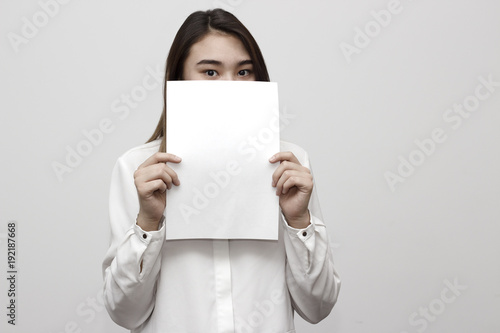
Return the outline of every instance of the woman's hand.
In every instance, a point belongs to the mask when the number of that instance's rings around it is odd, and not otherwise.
[[[137,219],[137,223],[143,230],[148,231],[158,230],[159,223],[164,212],[166,204],[166,193],[167,189],[171,189],[173,185],[179,186],[180,182],[176,173],[166,164],[167,162],[176,163],[181,163],[181,158],[173,154],[157,152],[138,167],[134,174],[134,182],[138,193],[140,208]]]
[[[293,153],[289,152],[281,152],[272,156],[269,161],[272,163],[280,162],[280,164],[273,174],[272,179],[272,186],[276,188],[276,193],[279,197],[279,203],[284,216],[290,226],[299,229],[307,227],[310,223],[310,219],[308,206],[313,187],[313,178],[309,169],[301,165]]]

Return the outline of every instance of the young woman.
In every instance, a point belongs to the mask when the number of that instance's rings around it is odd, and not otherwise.
[[[175,164],[182,163],[180,157],[165,152],[166,95],[164,91],[164,110],[156,129],[149,142],[127,152],[119,158],[113,171],[110,194],[111,245],[103,263],[105,305],[112,319],[118,324],[135,332],[294,332],[293,315],[294,311],[311,323],[317,323],[328,315],[336,301],[340,286],[340,281],[334,267],[327,234],[313,188],[313,180],[306,151],[295,145],[281,141],[281,151],[270,157],[269,163],[279,163],[270,181],[276,189],[281,209],[279,239],[275,241],[249,240],[213,240],[205,239],[166,241],[164,217],[166,192],[174,186],[183,186],[175,171]],[[232,14],[220,9],[192,13],[180,28],[174,40],[167,59],[165,80],[247,80],[270,81],[259,47],[249,32]]]

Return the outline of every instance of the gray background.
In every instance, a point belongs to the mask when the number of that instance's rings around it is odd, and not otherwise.
[[[108,245],[107,201],[110,173],[118,155],[148,139],[161,112],[161,86],[140,96],[140,88],[149,68],[162,67],[174,34],[190,12],[221,5],[230,10],[249,28],[261,47],[273,80],[279,83],[281,107],[295,116],[282,130],[282,138],[302,146],[310,153],[324,216],[331,238],[337,267],[343,282],[339,300],[331,315],[315,327],[296,317],[297,332],[411,332],[500,332],[499,193],[500,86],[486,98],[454,130],[442,117],[456,103],[471,102],[481,76],[500,83],[500,2],[491,0],[467,1],[401,0],[399,13],[378,30],[372,11],[385,10],[392,1],[251,1],[237,0],[169,2],[163,1],[69,1],[45,19],[39,1],[2,1],[0,13],[0,118],[2,148],[0,217],[1,269],[6,273],[6,226],[8,221],[18,221],[18,326],[6,324],[7,280],[0,278],[1,332],[124,332],[110,320],[102,306],[95,301],[102,285],[101,262]],[[109,119],[113,129],[104,134],[73,169],[58,179],[53,169],[54,161],[64,165],[68,147],[74,149],[86,139],[82,131],[95,130],[103,119]],[[399,157],[417,159],[420,164],[391,190],[384,176],[386,172],[398,173]],[[342,43],[355,44],[356,30],[372,27],[370,42],[348,59],[341,50]],[[446,137],[429,156],[419,153],[415,140],[426,140],[437,127]],[[32,23],[35,15],[40,28],[15,49],[9,39],[13,32],[21,37],[25,18]],[[134,93],[142,100],[126,114],[119,96]],[[447,284],[457,283],[465,289],[452,291]],[[427,317],[418,313],[430,307]]]

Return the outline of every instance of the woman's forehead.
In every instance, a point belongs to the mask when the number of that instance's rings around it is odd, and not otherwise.
[[[196,43],[192,45],[188,58],[197,63],[202,60],[216,60],[225,63],[238,63],[244,60],[249,60],[250,57],[242,42],[236,36],[215,32],[217,33],[209,33]]]

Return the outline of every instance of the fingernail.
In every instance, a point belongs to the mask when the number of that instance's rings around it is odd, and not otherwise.
[[[274,155],[268,160],[271,162],[273,162],[276,158]]]

